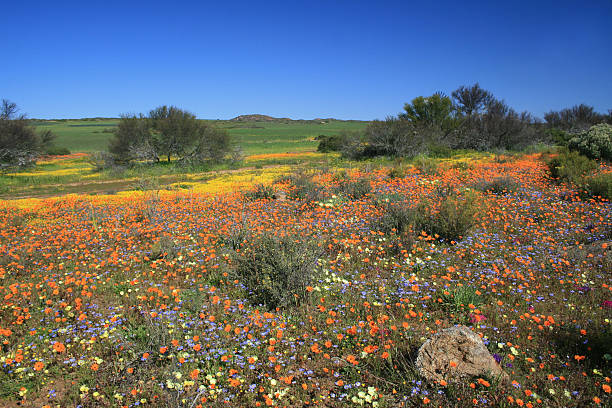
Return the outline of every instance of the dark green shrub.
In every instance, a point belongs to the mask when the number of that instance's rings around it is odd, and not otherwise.
[[[321,201],[324,197],[324,190],[322,186],[313,181],[312,176],[305,174],[298,174],[292,176],[290,180],[293,187],[288,193],[288,197],[292,199],[308,202],[312,202]]]
[[[318,260],[324,253],[314,240],[302,240],[298,238],[286,236],[282,237],[266,234],[258,237],[251,235],[245,239],[245,243],[238,251],[232,252],[230,257],[233,268],[233,272],[249,293],[248,297],[253,305],[265,305],[269,310],[300,304],[307,296],[307,286],[315,281],[318,273]]]
[[[438,162],[434,159],[430,158],[426,156],[419,156],[414,159],[414,165],[422,174],[431,175],[436,175],[438,172]]]
[[[51,146],[47,148],[46,148],[44,152],[45,155],[54,156],[64,155],[68,155],[71,153],[69,149],[64,147]]]
[[[416,210],[419,214],[417,221],[414,226],[415,232],[425,231],[429,235],[447,242],[456,242],[461,238],[466,235],[475,223],[475,216],[478,211],[478,207],[474,196],[470,194],[461,196],[451,192],[446,198],[442,199],[437,209],[432,209],[435,203],[431,201],[419,204]]]
[[[341,181],[339,185],[335,189],[336,194],[341,194],[354,200],[360,199],[371,193],[372,187],[369,179],[365,178],[354,180],[345,180]]]
[[[490,192],[497,195],[500,195],[514,192],[518,190],[519,184],[515,180],[510,177],[504,176],[506,177],[497,177],[491,180],[481,180],[473,184],[472,187],[476,190],[484,192]]]
[[[432,143],[427,146],[428,156],[434,158],[449,158],[454,155],[454,151],[450,146],[438,143]]]
[[[594,197],[600,197],[608,200],[612,199],[612,173],[603,173],[586,179],[587,190],[590,195]]]
[[[374,223],[372,228],[387,233],[403,234],[410,233],[418,236],[422,231],[435,238],[448,242],[458,241],[461,237],[465,236],[475,223],[475,216],[478,210],[475,196],[471,194],[460,195],[450,189],[441,188],[415,206],[409,206],[406,202],[395,200],[384,201],[380,204],[383,208],[383,216]]]
[[[551,177],[561,182],[568,182],[580,186],[584,184],[584,179],[587,174],[593,171],[598,167],[597,163],[574,151],[563,151],[557,156],[550,158],[546,161]]]
[[[341,151],[346,142],[346,134],[342,133],[337,135],[320,135],[315,138],[315,140],[319,141],[317,151],[325,153],[332,152],[337,152]]]
[[[597,159],[612,160],[612,125],[603,123],[592,126],[588,131],[580,133],[569,141],[568,146],[570,149],[575,150],[592,159]]]
[[[388,170],[387,175],[390,179],[400,178],[404,178],[406,175],[406,167],[401,165],[402,164],[397,164],[392,167]]]
[[[274,194],[274,188],[269,185],[257,184],[254,189],[245,193],[245,198],[250,201],[266,199],[273,199],[275,195]]]

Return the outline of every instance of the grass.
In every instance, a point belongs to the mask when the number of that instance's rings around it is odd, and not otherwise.
[[[313,139],[320,134],[332,135],[345,130],[362,130],[368,122],[354,121],[296,121],[282,123],[272,122],[249,122],[209,121],[214,125],[227,129],[236,143],[240,145],[246,155],[312,151],[316,151],[318,142]],[[117,127],[118,119],[100,119],[94,120],[41,121],[35,122],[38,128],[53,131],[57,136],[55,143],[58,147],[68,148],[72,152],[90,152],[106,150],[109,141],[112,135],[109,131]]]

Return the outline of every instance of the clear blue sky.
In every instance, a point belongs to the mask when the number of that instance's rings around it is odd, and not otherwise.
[[[161,104],[175,104],[205,118],[230,118],[239,114],[258,113],[295,118],[335,117],[345,119],[373,119],[400,112],[405,101],[440,90],[448,94],[462,84],[479,83],[518,110],[528,110],[537,115],[583,102],[594,106],[599,112],[612,109],[612,0],[551,1],[332,1],[216,1],[212,2],[60,1],[4,1],[0,6],[0,34],[3,39],[0,66],[0,97],[14,101],[32,118],[116,117],[123,112],[145,112]]]

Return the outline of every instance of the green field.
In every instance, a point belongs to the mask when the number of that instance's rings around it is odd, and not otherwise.
[[[320,134],[330,135],[343,131],[351,131],[364,129],[368,122],[358,121],[346,121],[326,120],[324,121],[294,121],[258,122],[209,121],[214,125],[227,129],[237,144],[241,146],[245,155],[311,151],[316,150],[317,142],[313,139]],[[57,136],[55,144],[59,147],[66,147],[72,152],[90,152],[106,150],[109,140],[112,136],[112,131],[117,125],[119,119],[89,119],[85,120],[36,121],[35,125],[40,129],[47,129],[53,131]]]

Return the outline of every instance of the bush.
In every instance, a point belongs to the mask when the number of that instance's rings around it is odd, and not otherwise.
[[[33,165],[46,148],[50,147],[55,136],[51,131],[47,130],[37,133],[35,128],[27,118],[23,115],[18,114],[19,109],[15,103],[2,99],[0,106],[0,169],[5,168],[23,167]]]
[[[336,194],[341,194],[354,200],[360,199],[371,193],[372,187],[369,179],[365,178],[354,180],[345,180],[341,181],[339,185],[335,188]]]
[[[490,192],[497,195],[505,194],[510,193],[517,191],[519,185],[513,178],[507,177],[497,177],[491,180],[481,180],[473,184],[472,187],[476,190],[484,192]]]
[[[414,165],[416,169],[423,174],[430,175],[436,175],[438,172],[438,162],[434,159],[421,155],[414,159]]]
[[[53,156],[69,155],[71,153],[69,149],[64,147],[51,146],[47,148],[46,148],[44,152],[46,155]]]
[[[612,173],[603,173],[586,179],[587,190],[590,195],[594,197],[600,197],[608,200],[612,199]]]
[[[603,123],[592,126],[588,131],[580,133],[569,141],[568,146],[571,150],[575,150],[592,159],[602,159],[610,161],[612,160],[612,126],[608,124]]]
[[[469,193],[462,197],[451,191],[448,196],[442,199],[437,209],[432,211],[435,202],[439,200],[434,197],[431,201],[420,204],[416,210],[419,215],[414,227],[415,232],[425,231],[429,235],[447,242],[456,242],[467,234],[475,223],[475,216],[478,211],[476,200],[474,196]]]
[[[230,136],[226,130],[214,128],[205,122],[199,120],[191,113],[172,106],[162,106],[150,111],[149,116],[139,115],[122,115],[113,137],[109,144],[109,151],[118,162],[128,162],[133,160],[158,162],[163,156],[169,163],[173,157],[179,159],[188,164],[192,164],[207,161],[218,161],[224,158],[231,150]]]
[[[87,159],[88,163],[93,167],[93,171],[97,172],[114,167],[116,164],[114,156],[107,152],[101,151],[90,153]]]
[[[345,132],[337,135],[320,135],[315,138],[319,143],[317,149],[317,151],[325,153],[332,152],[337,152],[341,151],[346,142],[346,136]]]
[[[304,174],[297,174],[289,177],[293,188],[288,193],[288,197],[295,200],[299,200],[307,202],[312,202],[321,201],[324,197],[324,190],[322,186],[313,181],[311,176]]]
[[[246,200],[252,201],[266,199],[273,199],[275,196],[273,187],[269,185],[257,184],[254,189],[245,193]]]
[[[236,278],[245,286],[249,293],[249,299],[253,305],[264,305],[270,310],[274,310],[278,307],[286,307],[292,305],[299,305],[307,296],[307,286],[316,280],[318,268],[318,260],[322,254],[321,248],[312,240],[302,240],[287,236],[282,237],[267,234],[257,237],[250,235],[241,242],[247,242],[239,251],[232,252],[230,257]]]
[[[397,163],[399,164],[396,164],[388,170],[387,175],[390,179],[402,178],[406,177],[407,171],[405,165],[404,167],[401,163]]]
[[[574,151],[562,151],[560,154],[547,160],[546,164],[549,170],[551,177],[561,182],[566,182],[580,186],[583,185],[585,176],[597,168],[597,163]]]
[[[430,236],[448,242],[456,242],[468,232],[475,223],[475,216],[478,210],[475,197],[472,193],[461,196],[449,189],[441,189],[432,194],[431,198],[423,200],[413,207],[399,200],[391,200],[381,203],[384,209],[384,214],[373,227],[378,230],[387,233],[403,234],[412,232],[417,235],[424,231]]]
[[[371,122],[360,136],[348,139],[343,151],[343,156],[359,160],[378,156],[401,157],[412,157],[426,150],[426,143],[429,139],[430,131],[426,129],[422,129],[410,121],[391,117],[383,121],[375,121]]]

